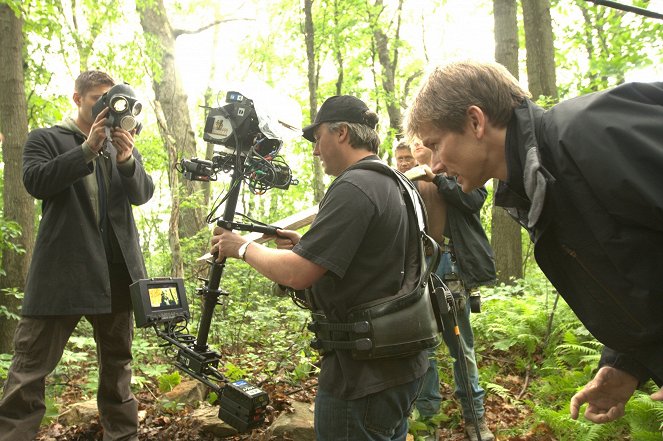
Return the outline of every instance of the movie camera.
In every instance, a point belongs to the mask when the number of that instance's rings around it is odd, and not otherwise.
[[[274,118],[259,105],[241,93],[230,90],[226,95],[225,105],[208,109],[203,139],[220,147],[210,159],[182,159],[176,167],[185,179],[196,181],[216,181],[219,173],[232,173],[229,188],[222,200],[214,205],[207,217],[208,224],[213,222],[227,229],[274,234],[278,228],[260,222],[250,223],[235,222],[235,212],[242,181],[255,194],[262,194],[272,188],[286,189],[298,183],[287,164],[278,154],[282,145],[282,138],[302,133],[299,129]],[[266,409],[269,399],[267,393],[243,380],[230,382],[219,369],[221,355],[208,347],[207,341],[215,306],[219,303],[219,297],[230,294],[219,287],[226,261],[216,262],[215,256],[209,263],[210,269],[204,287],[196,289],[203,302],[198,334],[194,336],[186,332],[190,315],[182,279],[158,278],[140,280],[131,285],[131,293],[137,327],[153,327],[159,337],[167,341],[167,346],[176,348],[174,364],[177,368],[208,386],[219,395],[220,408],[219,417],[239,431],[246,431],[257,427],[264,422]],[[215,216],[216,210],[225,202],[224,212],[221,218]]]

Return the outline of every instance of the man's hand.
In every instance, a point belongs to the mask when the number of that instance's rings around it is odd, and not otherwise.
[[[283,230],[279,229],[276,236],[271,236],[273,237],[278,249],[283,249],[290,250],[301,240],[301,235],[295,231],[289,230]]]
[[[106,136],[105,126],[106,120],[106,116],[109,110],[110,109],[106,108],[100,112],[95,119],[92,125],[87,139],[87,143],[91,150],[98,154],[103,147]]]
[[[431,169],[429,165],[425,164],[420,165],[420,167],[425,171],[426,175],[422,177],[421,178],[422,181],[428,182],[432,182],[436,175]]]
[[[608,366],[604,366],[599,370],[594,378],[580,391],[571,398],[570,411],[572,420],[578,418],[580,407],[585,403],[589,403],[583,416],[594,423],[606,423],[617,419],[623,416],[626,403],[635,391],[638,382],[636,378],[627,372]]]
[[[655,401],[663,401],[663,387],[661,387],[661,389],[651,395],[650,396],[651,399]]]
[[[247,239],[235,233],[218,226],[213,229],[213,236],[211,241],[212,245],[210,252],[212,255],[218,252],[217,261],[218,263],[225,257],[230,257],[239,258],[238,250],[243,243],[248,242]]]
[[[112,133],[112,141],[117,151],[116,159],[118,163],[122,163],[128,160],[132,156],[132,152],[134,147],[134,140],[133,136],[135,132],[135,129],[130,132],[125,130],[121,128],[113,128]]]

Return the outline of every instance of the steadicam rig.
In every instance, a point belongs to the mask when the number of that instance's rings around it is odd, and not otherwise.
[[[197,181],[217,181],[219,172],[231,174],[231,180],[226,194],[215,203],[206,220],[226,229],[276,234],[276,227],[251,220],[254,223],[240,223],[233,221],[242,182],[255,194],[262,194],[272,188],[286,189],[297,184],[288,165],[278,155],[284,137],[301,131],[273,118],[252,100],[237,92],[227,92],[225,105],[209,109],[204,132],[204,140],[219,146],[211,159],[182,159],[176,166],[185,179]],[[197,336],[189,334],[187,329],[190,316],[182,279],[159,278],[142,280],[133,284],[131,288],[137,327],[153,327],[157,335],[164,340],[175,366],[188,375],[202,382],[218,393],[220,405],[219,417],[240,431],[246,431],[263,424],[269,398],[265,392],[243,380],[229,382],[221,372],[221,354],[206,345],[215,308],[221,296],[230,295],[219,286],[225,266],[225,258],[217,263],[216,256],[209,262],[210,270],[204,286],[196,290],[203,302]],[[225,202],[224,212],[221,218],[215,216],[216,210]]]

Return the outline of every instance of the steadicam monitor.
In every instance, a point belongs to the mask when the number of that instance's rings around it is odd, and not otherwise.
[[[133,305],[136,326],[140,328],[174,320],[175,319],[189,319],[189,310],[184,287],[183,279],[179,278],[151,278],[149,279],[141,279],[129,286]]]

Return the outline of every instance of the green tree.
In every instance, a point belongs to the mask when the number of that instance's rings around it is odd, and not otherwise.
[[[505,210],[492,204],[491,233],[491,245],[494,251],[498,282],[508,284],[523,277],[522,263],[522,252],[521,229],[519,224],[513,220]],[[517,0],[493,0],[495,31],[495,60],[502,64],[518,79],[519,73],[519,44],[518,37]],[[493,184],[493,189],[497,188],[498,180],[494,179]]]
[[[27,105],[24,86],[23,60],[24,56],[23,33],[23,20],[17,5],[0,4],[0,32],[3,36],[3,42],[0,46],[0,58],[3,62],[3,67],[0,71],[0,126],[2,154],[2,160],[4,164],[4,180],[2,190],[3,218],[0,222],[3,232],[7,230],[7,221],[15,223],[21,233],[8,238],[4,235],[1,241],[14,244],[1,251],[2,265],[0,272],[0,316],[4,316],[0,328],[0,353],[10,352],[16,321],[7,316],[7,312],[17,313],[20,300],[12,294],[13,290],[23,289],[34,244],[34,202],[25,190],[22,183],[22,152],[28,133]]]

